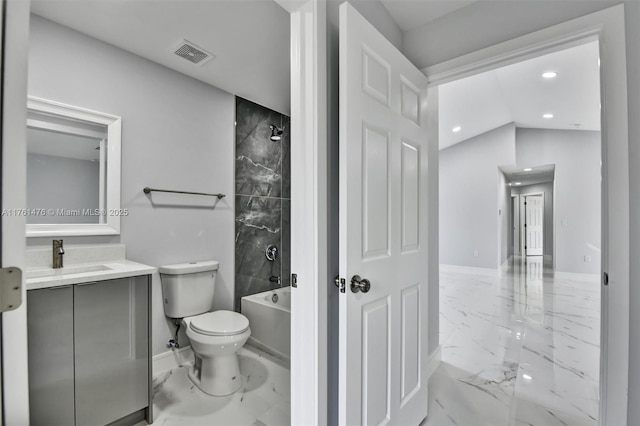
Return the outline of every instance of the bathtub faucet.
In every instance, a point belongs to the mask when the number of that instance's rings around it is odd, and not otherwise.
[[[63,240],[61,239],[59,240],[53,240],[52,245],[53,253],[52,268],[57,269],[63,267],[63,256],[65,253],[63,246]]]
[[[269,279],[270,282],[274,283],[281,284],[281,277],[279,276],[271,276]]]

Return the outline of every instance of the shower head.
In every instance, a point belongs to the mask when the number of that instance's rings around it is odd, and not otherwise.
[[[269,126],[272,132],[272,133],[270,137],[270,140],[275,142],[276,141],[280,141],[283,133],[283,129],[280,128],[273,124]]]

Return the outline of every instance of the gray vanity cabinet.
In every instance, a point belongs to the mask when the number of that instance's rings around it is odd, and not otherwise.
[[[148,408],[150,404],[149,389],[149,281],[147,275],[99,282],[78,284],[62,289],[29,290],[28,297],[30,403],[31,425],[105,425]]]
[[[65,286],[27,291],[28,330],[29,397],[30,405],[30,417],[31,425],[74,426],[74,387],[73,286]]]
[[[148,305],[146,277],[135,277],[88,284],[75,285],[74,294],[76,425],[105,425],[148,406]]]

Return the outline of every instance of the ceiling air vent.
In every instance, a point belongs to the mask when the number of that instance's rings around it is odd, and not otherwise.
[[[214,55],[210,53],[190,42],[186,40],[182,40],[176,47],[173,52],[178,56],[196,65],[200,66],[212,59],[213,59]]]

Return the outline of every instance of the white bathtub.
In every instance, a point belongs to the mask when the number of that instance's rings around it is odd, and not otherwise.
[[[247,296],[241,298],[241,312],[248,318],[251,331],[251,336],[248,342],[263,350],[287,361],[290,361],[290,313],[291,299],[290,286]]]

